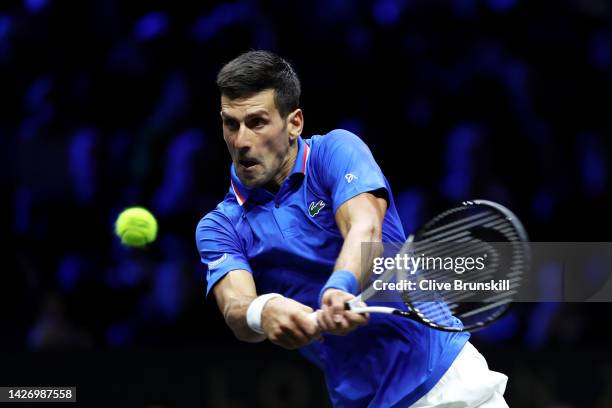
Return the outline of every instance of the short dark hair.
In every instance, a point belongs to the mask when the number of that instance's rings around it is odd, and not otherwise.
[[[284,118],[291,112],[299,107],[301,88],[299,80],[292,66],[285,60],[272,52],[259,50],[244,53],[224,65],[218,74],[216,83],[222,95],[232,99],[247,97],[268,89],[273,89],[275,93],[275,103],[280,115]]]

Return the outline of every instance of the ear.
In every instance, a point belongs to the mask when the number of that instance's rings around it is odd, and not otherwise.
[[[298,108],[294,111],[288,114],[287,119],[287,124],[288,132],[291,141],[296,140],[298,136],[302,133],[304,123],[304,119],[302,110]]]

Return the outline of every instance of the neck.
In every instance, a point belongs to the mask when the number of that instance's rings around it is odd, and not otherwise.
[[[285,179],[290,175],[293,168],[297,159],[298,148],[298,144],[297,139],[293,146],[290,147],[289,151],[280,167],[279,171],[276,175],[265,187],[270,192],[277,193]]]

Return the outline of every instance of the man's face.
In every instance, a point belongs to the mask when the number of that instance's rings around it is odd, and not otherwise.
[[[287,121],[282,119],[275,105],[274,96],[274,90],[265,90],[249,97],[234,99],[230,99],[225,96],[221,96],[221,113],[224,139],[227,145],[238,176],[242,183],[249,187],[261,187],[273,180],[283,166],[287,163],[290,146],[290,137],[287,125]]]

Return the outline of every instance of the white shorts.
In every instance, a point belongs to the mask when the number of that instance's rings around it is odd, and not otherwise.
[[[448,370],[430,391],[415,403],[410,408],[430,408],[434,407],[455,408],[507,408],[508,406],[503,397],[508,377],[503,374],[489,370],[485,359],[471,343],[467,342]]]

